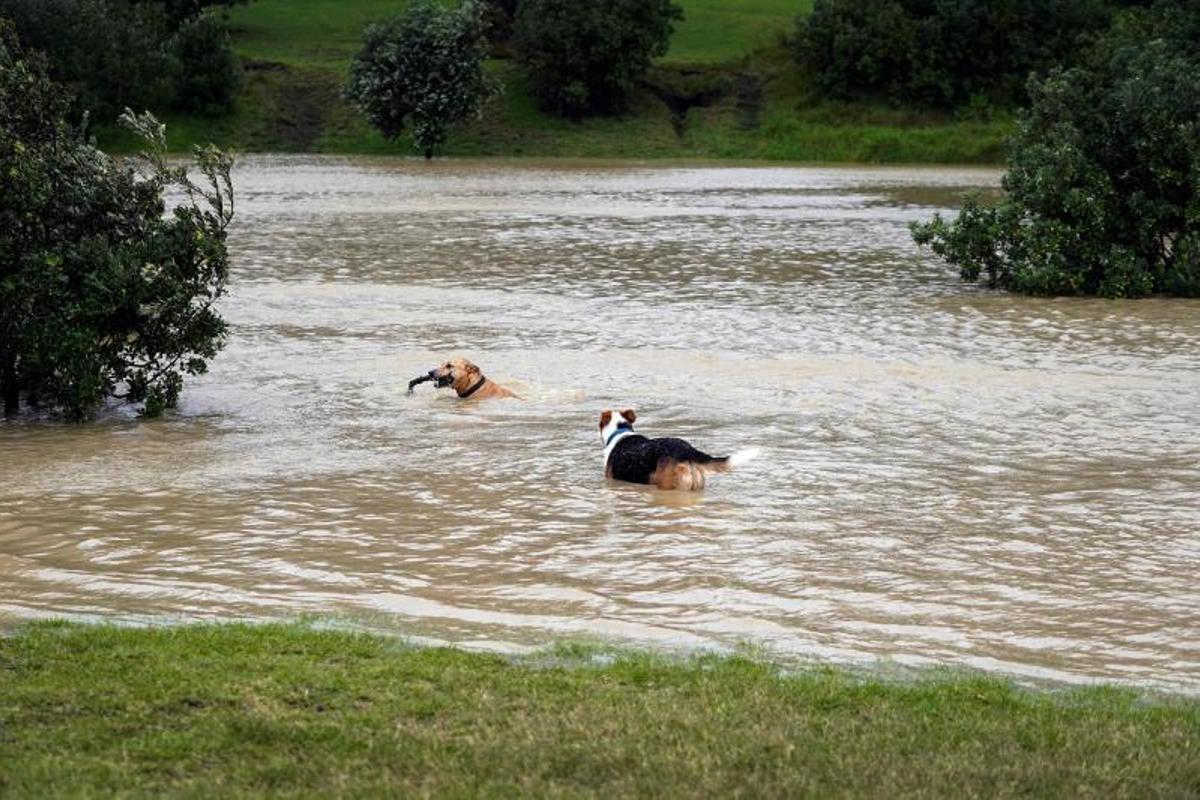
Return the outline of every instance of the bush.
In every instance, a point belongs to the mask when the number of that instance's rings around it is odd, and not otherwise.
[[[81,107],[101,121],[110,122],[126,107],[190,110],[227,110],[240,79],[235,57],[216,17],[200,16],[201,0],[179,0],[172,15],[162,3],[133,0],[0,0],[0,16],[10,19],[25,46],[45,53],[51,78],[71,90]],[[185,10],[196,6],[195,14],[181,16]]]
[[[493,55],[499,54],[508,55],[508,46],[513,34],[513,28],[518,6],[518,0],[480,0],[481,4],[483,24],[485,35],[492,47]]]
[[[0,393],[7,414],[16,413],[22,394],[28,404],[58,411],[74,419],[88,416],[109,396],[144,404],[143,412],[151,416],[176,403],[185,375],[201,374],[222,344],[226,326],[212,306],[224,292],[227,270],[225,231],[233,215],[229,157],[211,148],[197,151],[196,164],[207,180],[204,186],[191,182],[184,169],[165,163],[163,130],[149,115],[125,120],[152,145],[140,169],[115,161],[89,145],[65,121],[70,102],[68,93],[18,52],[11,31],[0,20]],[[179,191],[188,199],[165,217],[164,192]]]
[[[11,19],[24,45],[46,54],[50,76],[73,93],[82,107],[101,120],[111,121],[126,107],[163,107],[170,103],[173,93],[170,83],[171,60],[165,45],[171,34],[161,8],[149,5],[137,5],[121,0],[0,0],[0,17]]]
[[[184,21],[172,40],[171,49],[174,56],[173,107],[180,110],[218,116],[229,111],[241,82],[241,71],[238,61],[229,44],[225,26],[214,17],[203,15]]]
[[[132,0],[136,3],[159,5],[166,13],[170,27],[177,30],[187,21],[198,18],[210,7],[220,7],[225,10],[234,5],[243,5],[248,3],[252,0]]]
[[[428,158],[447,139],[450,126],[480,114],[484,101],[498,90],[485,74],[482,66],[487,54],[479,6],[468,1],[457,9],[448,9],[430,0],[419,0],[404,13],[382,24],[369,25],[363,34],[363,48],[352,58],[347,94],[387,138],[395,139],[410,125],[415,146]]]
[[[981,97],[1003,105],[1021,100],[1025,83],[1031,71],[1048,69],[1074,56],[1084,35],[1107,28],[1110,16],[1101,0],[817,0],[811,14],[798,20],[795,56],[828,95],[845,98],[875,97],[947,107],[963,105]]]
[[[960,267],[963,278],[972,282],[986,276],[987,286],[1034,294],[1094,294],[1110,297],[1134,297],[1157,293],[1200,296],[1200,64],[1160,39],[1134,46],[1096,49],[1090,66],[1057,71],[1031,87],[1031,106],[1020,115],[1004,179],[1005,199],[995,208],[970,200],[953,223],[936,216],[930,223],[913,225],[914,239]]]
[[[571,0],[522,0],[517,12],[513,42],[516,57],[542,107],[565,116],[576,117],[590,113],[609,113],[624,109],[630,92],[650,66],[653,58],[664,55],[668,50],[675,22],[683,18],[682,10],[670,0],[593,0],[584,4]]]

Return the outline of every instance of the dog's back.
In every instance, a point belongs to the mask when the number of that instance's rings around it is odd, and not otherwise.
[[[661,489],[696,490],[704,488],[706,473],[730,471],[729,457],[715,457],[698,450],[682,439],[668,437],[652,439],[636,434],[626,436],[616,443],[608,459],[606,470],[608,476],[620,480],[654,485]]]

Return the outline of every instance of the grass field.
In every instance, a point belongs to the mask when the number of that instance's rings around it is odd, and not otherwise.
[[[608,654],[572,647],[518,660],[446,649],[413,649],[394,639],[289,626],[128,629],[38,623],[0,639],[0,796],[528,796],[753,796],[1099,797],[1195,796],[1200,790],[1200,702],[1104,688],[1055,692],[1023,690],[991,678],[931,674],[914,682],[889,681],[828,669],[789,675],[746,659],[707,657],[680,662],[642,654]]]
[[[405,7],[405,0],[257,0],[252,4],[235,8],[230,18],[238,32],[236,49],[245,56],[293,65],[343,67],[350,54],[357,46],[362,29],[368,23],[393,15]],[[678,26],[666,61],[688,63],[717,63],[735,59],[778,40],[779,36],[793,27],[797,15],[811,7],[811,0],[678,0],[685,13],[685,20]]]
[[[951,116],[889,107],[824,102],[809,91],[784,42],[799,13],[811,7],[811,0],[680,0],[686,15],[658,72],[668,82],[688,73],[726,87],[723,98],[709,107],[691,110],[680,133],[666,107],[649,92],[640,93],[623,116],[571,122],[540,111],[532,100],[516,65],[500,60],[488,65],[504,87],[504,95],[489,106],[482,120],[461,126],[441,154],[456,156],[503,156],[750,159],[845,162],[999,162],[1012,119],[1005,115],[985,121],[960,120]],[[206,140],[241,151],[327,152],[413,155],[409,141],[385,142],[341,96],[347,65],[365,24],[397,12],[405,4],[399,0],[260,0],[232,10],[234,45],[246,65],[244,88],[231,115],[217,119],[166,115],[169,142],[176,151]],[[98,131],[102,147],[127,151],[136,143],[109,126]],[[748,99],[743,87],[756,87]]]

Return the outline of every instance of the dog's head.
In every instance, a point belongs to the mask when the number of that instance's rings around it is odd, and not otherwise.
[[[434,381],[437,387],[451,387],[461,394],[477,383],[482,376],[481,370],[474,363],[462,358],[455,358],[432,370],[428,374]]]
[[[602,443],[606,446],[612,437],[619,431],[623,430],[632,431],[636,416],[635,412],[630,408],[619,412],[608,410],[601,412],[599,419],[599,433]]]

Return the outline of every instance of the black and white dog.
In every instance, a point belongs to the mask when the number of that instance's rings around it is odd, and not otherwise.
[[[634,432],[635,412],[629,408],[618,413],[609,409],[600,413],[599,430],[604,449],[605,476],[609,478],[636,483],[649,484],[665,490],[675,489],[686,491],[704,489],[706,474],[728,472],[747,463],[759,454],[756,448],[742,450],[730,456],[714,457],[698,450],[684,440],[676,438],[648,438]]]

